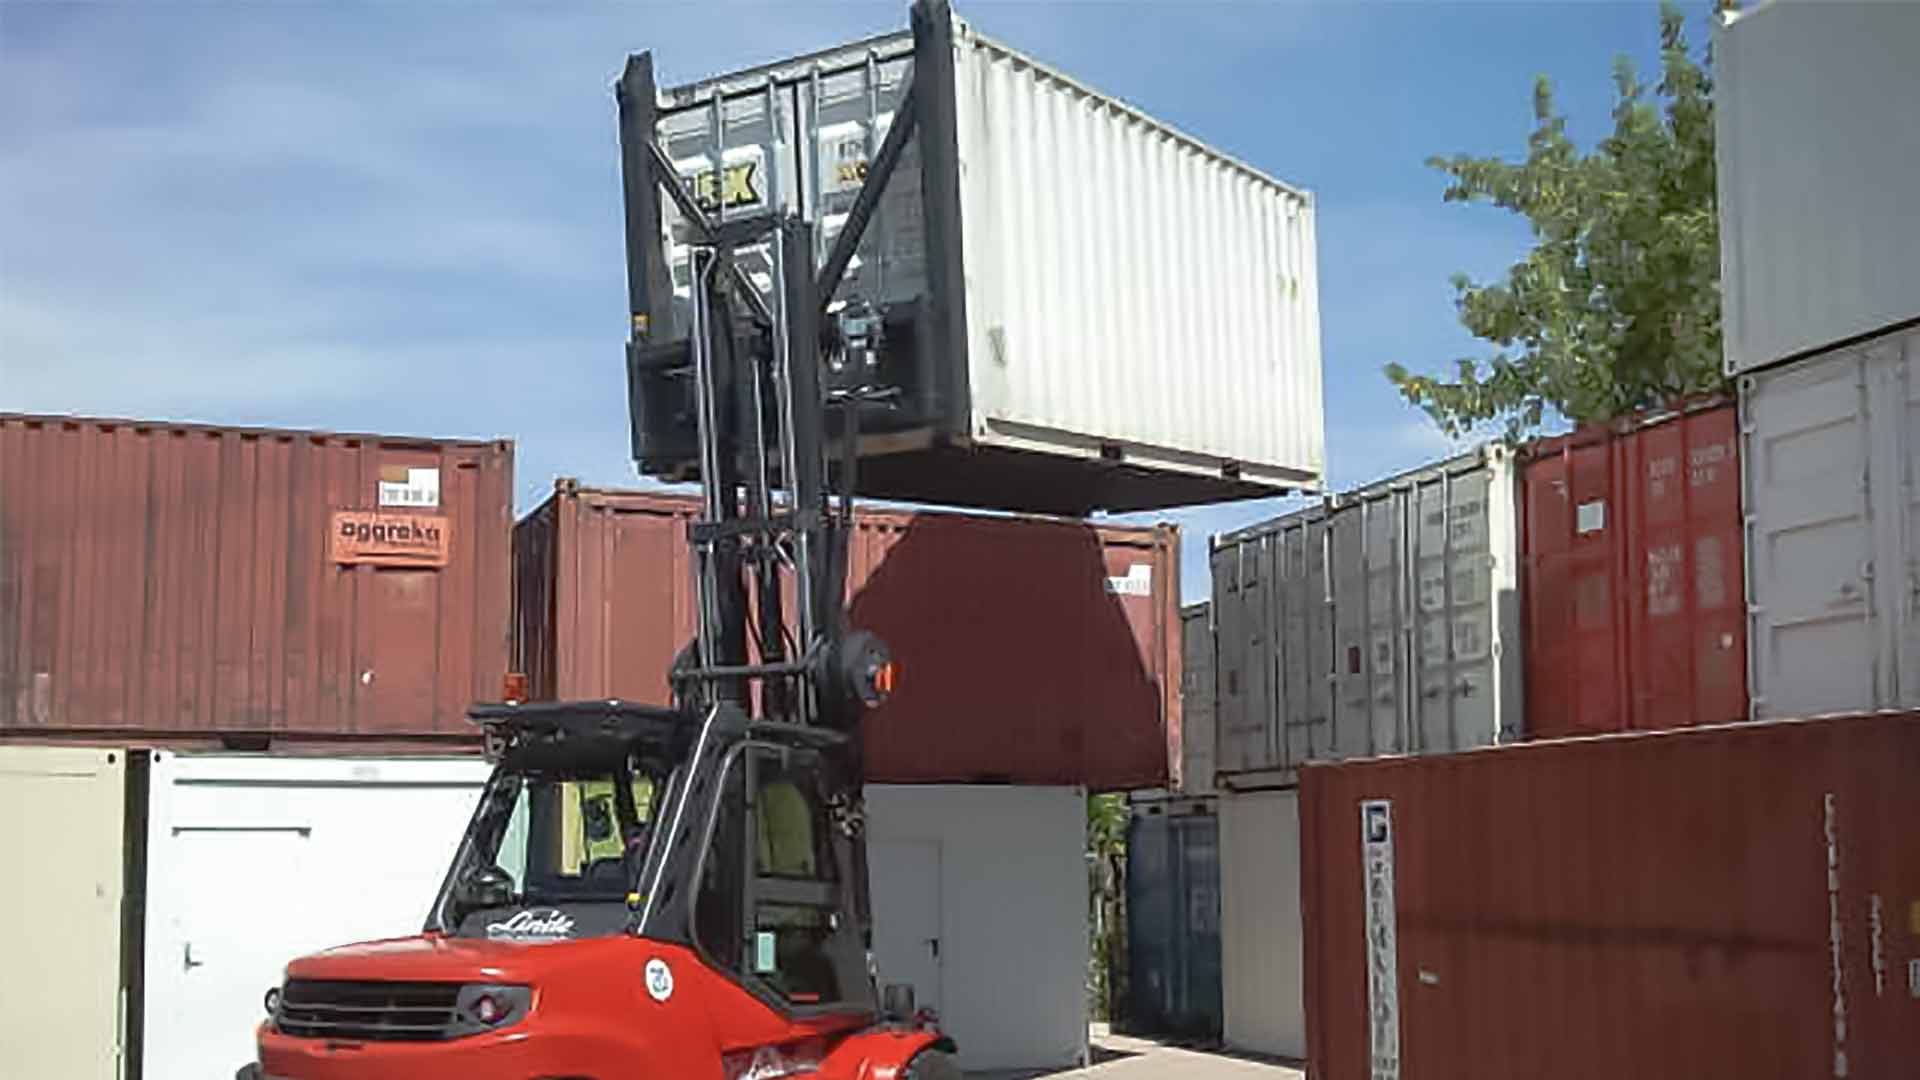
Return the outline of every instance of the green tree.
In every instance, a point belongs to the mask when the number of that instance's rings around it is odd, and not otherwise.
[[[1590,153],[1581,153],[1569,138],[1544,75],[1534,89],[1535,126],[1524,162],[1469,157],[1431,158],[1428,164],[1452,177],[1444,201],[1492,204],[1528,218],[1535,247],[1498,282],[1482,283],[1455,274],[1456,307],[1467,330],[1498,347],[1490,357],[1458,359],[1451,378],[1414,374],[1396,362],[1384,370],[1407,401],[1423,409],[1446,433],[1456,437],[1489,422],[1504,421],[1511,438],[1539,425],[1551,409],[1577,422],[1594,421],[1723,385],[1711,82],[1707,60],[1696,62],[1690,53],[1680,12],[1665,4],[1660,15],[1662,73],[1653,88],[1643,83],[1626,57],[1615,59],[1614,131]]]

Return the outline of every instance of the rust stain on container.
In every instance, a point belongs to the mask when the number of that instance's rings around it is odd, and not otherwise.
[[[1736,413],[1731,402],[1714,400],[1541,441],[1530,446],[1523,472],[1522,587],[1526,600],[1527,726],[1531,736],[1546,738],[1627,730],[1653,730],[1742,720],[1748,716],[1743,535]]]
[[[1920,897],[1920,850],[1910,832],[1920,813],[1920,714],[1882,714],[1535,743],[1443,757],[1311,766],[1302,772],[1301,809],[1310,1074],[1320,1080],[1367,1080],[1380,1074],[1373,1061],[1395,1057],[1395,1076],[1487,1080],[1616,1080],[1623,1077],[1912,1077],[1920,1055],[1920,986],[1907,973],[1920,971],[1920,930],[1896,915]]]
[[[508,646],[512,445],[118,420],[0,414],[0,734],[92,733],[158,741],[235,736],[278,738],[468,735],[464,709],[477,697],[496,696]],[[340,514],[443,519],[444,566],[339,565],[332,532]]]
[[[998,781],[1082,785],[1101,790],[1165,785],[1179,755],[1178,541],[1175,529],[1098,527],[1063,520],[860,509],[849,551],[850,621],[885,638],[900,666],[900,687],[887,704],[869,715],[864,735],[868,778],[876,782]],[[671,661],[694,633],[693,577],[685,534],[699,507],[692,497],[586,489],[565,482],[514,530],[515,656],[535,699],[620,697],[663,703]]]

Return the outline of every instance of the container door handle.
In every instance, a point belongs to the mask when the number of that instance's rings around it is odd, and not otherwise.
[[[186,971],[207,964],[204,959],[196,958],[193,942],[189,941],[184,944],[183,955],[183,966]]]
[[[937,961],[940,956],[940,939],[938,937],[925,939],[930,949],[932,957]]]

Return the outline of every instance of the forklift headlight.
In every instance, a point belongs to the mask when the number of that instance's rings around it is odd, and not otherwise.
[[[456,1002],[461,1027],[470,1033],[507,1026],[524,1019],[531,1009],[531,987],[489,984],[470,984],[462,987]]]
[[[272,987],[265,992],[263,1003],[266,1012],[269,1018],[276,1017],[281,999],[281,989],[277,987]]]

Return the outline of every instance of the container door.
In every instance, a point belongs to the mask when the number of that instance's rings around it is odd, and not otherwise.
[[[1336,649],[1334,757],[1346,758],[1398,753],[1406,749],[1403,676],[1405,669],[1405,491],[1393,491],[1340,508],[1329,521]]]
[[[86,748],[0,747],[0,865],[8,868],[7,886],[0,890],[0,924],[11,929],[6,951],[7,977],[0,981],[0,1072],[11,1076],[111,1080],[121,1072],[121,911],[124,847],[125,751]]]
[[[1280,639],[1279,680],[1283,710],[1277,721],[1285,763],[1292,767],[1330,755],[1332,714],[1328,678],[1331,670],[1330,609],[1327,597],[1323,521],[1315,520],[1287,530],[1277,538],[1280,614],[1276,628]]]
[[[882,987],[893,984],[912,985],[917,1005],[938,1011],[941,1007],[941,846],[938,840],[898,839],[873,840],[868,843],[873,915],[873,951]]]
[[[1181,819],[1171,834],[1177,839],[1177,849],[1173,854],[1182,867],[1178,900],[1184,904],[1179,937],[1172,943],[1181,984],[1177,996],[1181,1026],[1202,1035],[1217,1036],[1221,1029],[1221,944],[1218,821],[1214,815],[1199,815]]]
[[[269,946],[286,938],[286,922],[304,917],[307,907],[299,886],[311,871],[307,854],[313,831],[295,825],[209,825],[176,827],[166,853],[169,877],[176,882],[198,882],[192,903],[178,912],[173,947],[156,959],[171,970],[148,971],[150,991],[147,1027],[149,1076],[225,1077],[255,1057],[253,1025],[263,1017],[263,994],[282,982],[285,964],[293,957]]]
[[[1501,736],[1494,654],[1496,605],[1490,519],[1492,469],[1482,468],[1464,473],[1446,473],[1418,486],[1414,536],[1416,591],[1417,677],[1413,751],[1436,753],[1494,744]]]
[[[1151,1033],[1169,1030],[1178,1005],[1175,1000],[1178,938],[1175,924],[1176,882],[1173,820],[1163,814],[1135,814],[1130,818],[1127,853],[1127,953],[1129,994],[1127,1019],[1134,1030]]]
[[[1851,351],[1803,362],[1744,379],[1740,384],[1748,524],[1748,569],[1752,606],[1749,658],[1755,718],[1779,718],[1869,709],[1882,699],[1882,650],[1873,594],[1874,544],[1868,501],[1868,389],[1859,353]]]
[[[1889,616],[1882,621],[1888,640],[1883,647],[1893,666],[1896,684],[1888,703],[1898,708],[1920,707],[1920,544],[1920,485],[1916,485],[1916,440],[1913,435],[1920,412],[1920,334],[1907,334],[1884,341],[1868,350],[1876,389],[1872,401],[1888,403],[1873,415],[1873,463],[1871,480],[1874,500],[1889,510],[1876,514],[1876,566],[1884,568],[1875,581],[1879,591],[1878,607]]]
[[[1268,651],[1260,622],[1266,584],[1259,567],[1260,540],[1250,539],[1222,547],[1214,553],[1217,658],[1219,666],[1216,678],[1216,766],[1226,773],[1258,769],[1268,765],[1267,736],[1271,714],[1266,691],[1264,652]]]

